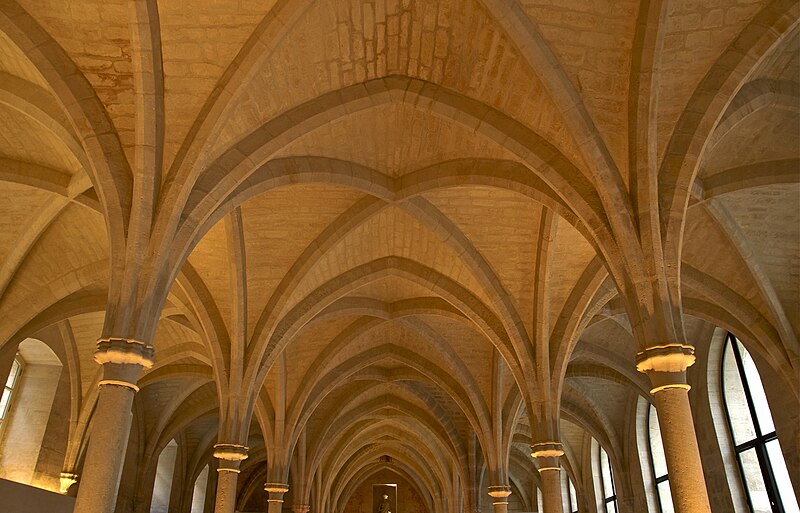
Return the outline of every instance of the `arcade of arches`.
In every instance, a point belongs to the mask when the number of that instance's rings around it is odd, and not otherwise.
[[[399,513],[560,512],[678,513],[797,511],[800,457],[800,2],[788,0],[0,0],[0,377],[6,383],[0,413],[0,481],[74,504],[74,513],[217,512],[369,513],[392,507]]]

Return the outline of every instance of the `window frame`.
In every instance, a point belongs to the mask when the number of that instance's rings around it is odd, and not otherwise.
[[[720,363],[720,374],[723,408],[729,433],[733,442],[733,448],[749,511],[753,513],[754,509],[751,496],[741,455],[749,450],[754,449],[773,513],[786,513],[779,493],[772,466],[767,450],[767,443],[777,439],[776,430],[764,435],[758,417],[740,349],[741,341],[729,331],[725,336]],[[742,443],[736,443],[728,402],[728,397],[725,380],[725,367],[727,355],[727,349],[730,345],[752,422],[755,437]]]

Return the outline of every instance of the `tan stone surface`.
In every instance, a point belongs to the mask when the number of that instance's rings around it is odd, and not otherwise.
[[[560,500],[556,474],[539,476],[530,445],[564,443],[563,466],[574,480],[583,509],[593,501],[592,449],[602,444],[613,462],[621,513],[645,511],[648,485],[638,458],[643,407],[655,386],[669,431],[670,476],[685,466],[693,478],[675,481],[674,496],[691,513],[706,510],[698,469],[705,471],[712,510],[729,511],[743,499],[727,484],[714,375],[725,330],[732,330],[755,356],[786,454],[796,454],[800,317],[800,4],[789,0],[631,1],[463,0],[173,0],[95,1],[9,0],[0,3],[0,374],[7,371],[19,341],[33,336],[52,348],[63,368],[47,423],[39,423],[25,468],[0,468],[32,483],[57,483],[61,472],[78,475],[78,513],[117,511],[131,513],[148,510],[159,454],[173,439],[179,448],[170,511],[189,511],[194,480],[208,463],[219,510],[265,509],[265,482],[287,484],[284,507],[298,513],[366,510],[365,485],[394,471],[413,491],[407,511],[470,513],[491,509],[488,486],[510,486],[509,512],[535,510],[535,489],[545,488],[548,506]],[[636,373],[637,354],[694,346],[696,362],[685,375]],[[100,337],[155,355],[150,370],[96,362],[94,355]],[[217,476],[212,448],[218,443],[247,447],[248,458]],[[791,478],[800,483],[800,465],[788,460]]]

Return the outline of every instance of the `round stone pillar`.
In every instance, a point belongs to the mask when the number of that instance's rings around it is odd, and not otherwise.
[[[136,383],[143,368],[152,366],[153,347],[132,339],[111,338],[98,340],[95,361],[102,365],[103,375],[92,420],[92,428],[74,509],[74,513],[107,513],[115,510],[117,496],[132,420],[132,405],[134,396],[138,389]]]
[[[494,513],[507,513],[508,509],[508,498],[512,493],[510,486],[503,485],[488,486],[488,493],[492,498]]]
[[[268,513],[280,513],[282,510],[284,494],[289,491],[289,485],[282,483],[265,483],[264,490],[268,492],[269,496],[268,501]]]
[[[544,513],[563,513],[560,470],[560,458],[564,453],[562,443],[553,441],[535,443],[531,446],[532,450],[531,456],[533,457],[542,483],[542,500]]]
[[[637,354],[637,370],[646,374],[653,385],[652,392],[657,412],[665,454],[673,503],[677,513],[707,513],[711,512],[688,395],[690,388],[686,381],[686,369],[695,362],[694,350],[692,346],[675,343],[649,348]]]
[[[219,443],[214,446],[214,457],[218,459],[218,468],[217,487],[215,497],[214,513],[234,513],[236,504],[237,487],[238,477],[241,462],[248,457],[248,448],[240,444],[226,443]]]

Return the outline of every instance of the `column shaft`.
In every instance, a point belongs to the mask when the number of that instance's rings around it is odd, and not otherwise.
[[[560,472],[560,469],[548,469],[539,472],[542,483],[542,487],[543,505],[544,513],[563,513]]]
[[[508,504],[507,502],[497,503],[499,502],[495,502],[493,503],[494,513],[507,513],[508,511]]]
[[[234,513],[235,509],[238,477],[238,468],[235,469],[222,467],[222,464],[231,462],[221,461],[217,479],[217,484],[214,513]],[[239,467],[237,461],[236,467]]]
[[[688,395],[688,389],[684,387],[668,387],[655,392],[654,395],[664,448],[673,502],[677,513],[707,513],[711,512]]]
[[[132,421],[132,405],[135,392],[133,388],[115,384],[107,384],[100,387],[97,403],[92,421],[93,426],[73,513],[109,513],[115,510],[117,494]]]

